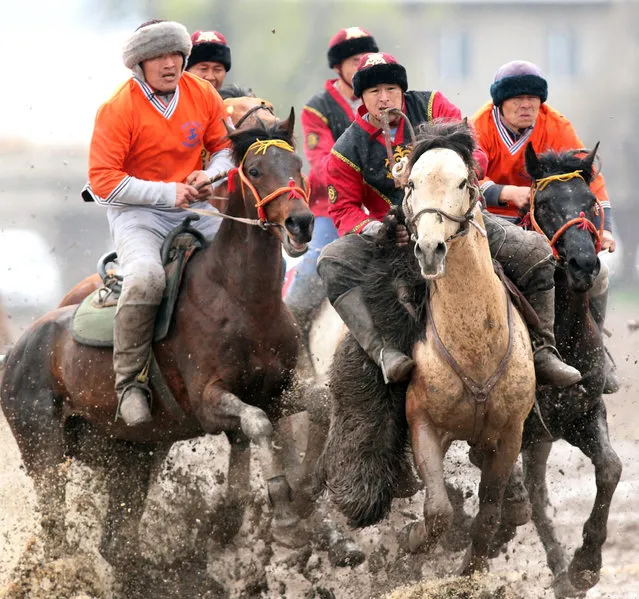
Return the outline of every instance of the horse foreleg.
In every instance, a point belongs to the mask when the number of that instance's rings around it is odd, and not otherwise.
[[[481,478],[479,488],[479,510],[472,527],[471,536],[472,540],[471,545],[465,556],[461,571],[461,575],[471,575],[477,571],[488,571],[488,564],[489,546],[499,526],[500,516],[505,488],[517,459],[521,446],[521,425],[519,431],[512,432],[507,436],[498,441],[495,447],[484,447],[481,463]]]
[[[583,544],[576,551],[569,568],[570,581],[577,589],[586,590],[592,588],[599,580],[602,563],[602,548],[607,536],[607,524],[611,502],[622,471],[621,461],[610,443],[605,408],[602,401],[594,419],[577,433],[566,434],[566,440],[581,449],[586,456],[590,458],[595,468],[595,474],[597,491],[592,511],[583,528]]]
[[[111,461],[106,471],[107,490],[109,495],[107,511],[99,547],[99,551],[108,562],[117,569],[129,572],[132,561],[139,560],[138,526],[142,515],[154,464],[165,457],[166,452],[149,451],[149,447],[132,445],[127,443],[119,446],[114,450]]]
[[[299,518],[292,509],[292,493],[279,456],[273,446],[273,426],[263,410],[245,403],[217,383],[208,384],[197,412],[198,419],[205,429],[218,430],[221,424],[226,429],[240,430],[256,446],[261,467],[266,483],[269,500],[273,508],[273,516],[272,529],[274,538],[285,546],[300,546],[306,541],[299,533]]]
[[[424,502],[424,520],[408,524],[401,532],[399,541],[403,548],[411,552],[428,551],[434,547],[440,537],[449,527],[453,517],[453,509],[446,490],[444,479],[443,458],[450,444],[445,442],[427,414],[422,411],[409,411],[409,422],[411,433],[412,446],[418,472],[424,484],[425,497]],[[417,401],[410,387],[407,396],[407,405]]]

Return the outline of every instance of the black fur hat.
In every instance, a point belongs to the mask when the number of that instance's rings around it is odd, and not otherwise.
[[[359,98],[366,89],[370,88],[382,83],[399,85],[403,92],[407,91],[408,87],[406,70],[394,57],[386,53],[369,53],[361,57],[357,70],[353,77],[352,83],[354,95]]]
[[[499,106],[506,100],[521,95],[538,96],[543,104],[546,100],[548,95],[548,85],[539,68],[532,63],[525,61],[512,61],[501,66],[496,73],[494,81],[490,88],[490,92],[494,105]]]
[[[379,51],[376,41],[369,32],[362,28],[358,27],[351,27],[342,29],[335,34],[329,42],[328,56],[328,63],[330,68],[334,67],[350,57],[358,54]]]
[[[222,64],[227,72],[231,70],[231,52],[224,36],[220,33],[216,31],[197,31],[192,34],[191,39],[193,45],[187,65],[187,70],[200,62],[218,62]]]

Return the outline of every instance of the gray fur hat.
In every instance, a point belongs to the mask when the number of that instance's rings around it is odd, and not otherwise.
[[[141,24],[126,42],[123,49],[123,61],[125,66],[133,71],[137,76],[141,75],[140,63],[146,60],[156,58],[164,54],[179,52],[184,56],[183,69],[193,46],[186,28],[181,24],[173,21],[153,20]]]

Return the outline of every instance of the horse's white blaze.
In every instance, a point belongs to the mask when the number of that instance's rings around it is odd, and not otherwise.
[[[459,155],[450,149],[438,148],[425,152],[412,167],[410,178],[414,188],[408,199],[412,213],[416,214],[425,208],[440,209],[448,213],[461,216],[468,210],[470,199],[469,189],[467,184],[460,189],[460,183],[468,179],[468,169]],[[425,278],[439,278],[445,274],[446,240],[458,231],[460,224],[435,213],[424,213],[416,221],[416,255]]]

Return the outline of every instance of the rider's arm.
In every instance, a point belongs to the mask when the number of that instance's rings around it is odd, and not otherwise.
[[[433,91],[432,108],[432,113],[433,119],[441,119],[459,121],[463,118],[460,109],[446,98],[440,91]],[[486,154],[478,143],[473,155],[478,166],[477,173],[477,178],[481,180],[487,170],[488,162]]]
[[[231,152],[231,144],[228,138],[227,131],[224,125],[224,119],[228,118],[225,104],[218,93],[214,92],[211,87],[210,94],[207,90],[206,100],[209,106],[208,112],[211,116],[204,134],[203,139],[204,146],[207,151],[211,153],[211,159],[205,171],[209,177],[214,177],[218,174],[230,170],[234,165]]]
[[[301,115],[301,120],[304,136],[304,149],[305,155],[310,164],[313,178],[313,185],[318,185],[323,188],[327,185],[327,175],[326,171],[328,158],[334,143],[333,135],[325,118],[309,107],[305,106]]]
[[[357,167],[333,149],[330,154],[327,161],[327,182],[329,186],[329,203],[328,212],[334,222],[340,236],[350,233],[359,233],[366,225],[374,220],[363,211],[362,207],[365,190],[362,174]]]
[[[113,103],[107,103],[100,108],[97,114],[89,154],[89,176],[91,189],[97,202],[102,204],[113,205],[129,204],[162,207],[174,207],[176,203],[176,184],[143,180],[129,175],[124,171],[124,164],[131,147],[132,126],[127,114],[117,110]]]

